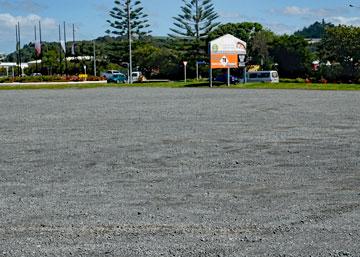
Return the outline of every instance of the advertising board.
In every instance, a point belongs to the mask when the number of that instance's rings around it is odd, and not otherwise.
[[[246,51],[247,43],[229,34],[227,34],[210,42],[210,51],[211,69],[237,68],[239,67],[239,55],[246,56]]]

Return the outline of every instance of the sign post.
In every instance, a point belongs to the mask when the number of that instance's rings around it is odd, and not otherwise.
[[[188,62],[187,61],[183,61],[184,67],[184,81],[186,84],[187,80],[187,66]]]
[[[245,60],[247,44],[243,41],[229,34],[227,34],[210,42],[210,87],[212,87],[212,69],[227,69],[227,84],[230,85],[230,69],[233,68],[245,67],[245,62],[240,59],[241,55]]]
[[[228,68],[227,71],[227,86],[230,86],[230,68]]]

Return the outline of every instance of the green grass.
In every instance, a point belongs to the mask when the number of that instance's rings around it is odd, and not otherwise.
[[[131,85],[125,84],[78,84],[56,85],[43,84],[41,85],[25,85],[2,86],[0,83],[0,90],[19,90],[42,89],[78,89],[101,88],[114,87],[112,88],[131,87],[146,87],[169,88],[185,88],[189,87],[196,88],[209,87],[209,83],[207,82],[190,81],[186,83],[184,82],[172,82],[150,83],[136,83]],[[317,84],[295,83],[281,83],[277,84],[263,83],[253,83],[232,85],[229,87],[223,84],[215,83],[213,88],[221,88],[244,89],[287,89],[310,90],[360,90],[360,84]]]

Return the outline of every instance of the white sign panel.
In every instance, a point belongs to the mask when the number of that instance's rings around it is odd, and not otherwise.
[[[225,35],[212,41],[211,42],[211,53],[215,54],[218,53],[227,53],[238,54],[242,54],[246,55],[246,51],[247,43],[229,34]]]
[[[229,34],[223,36],[210,42],[211,62],[211,68],[215,69],[220,68],[235,68],[239,67],[239,61],[238,56],[241,55],[246,56],[247,43]]]

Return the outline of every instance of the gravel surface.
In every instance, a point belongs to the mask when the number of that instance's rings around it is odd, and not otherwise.
[[[227,256],[360,256],[360,92],[260,90],[119,88],[104,88],[85,90],[60,90],[6,91],[0,93],[0,256]]]

